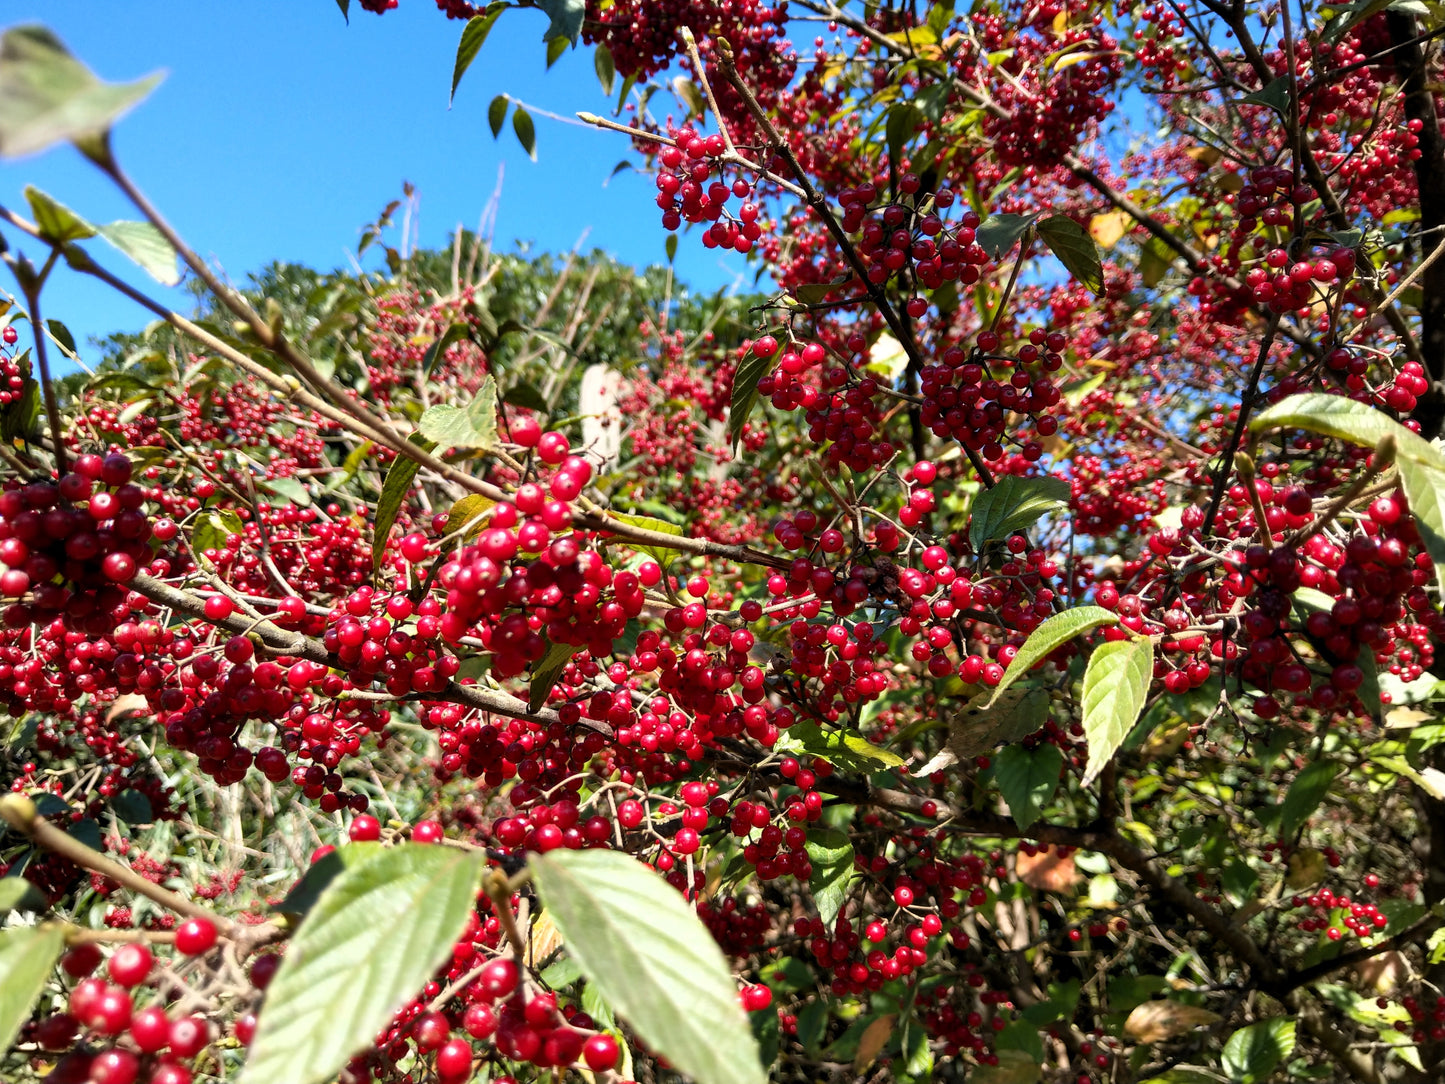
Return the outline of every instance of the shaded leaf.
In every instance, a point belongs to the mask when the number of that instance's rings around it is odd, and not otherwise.
[[[606,44],[598,44],[594,51],[594,66],[603,94],[610,96],[614,85],[615,77],[615,66],[612,54]]]
[[[549,69],[569,47],[569,43],[566,37],[558,36],[547,42],[546,53],[546,67]]]
[[[126,84],[101,83],[47,28],[32,25],[13,28],[0,37],[0,157],[20,157],[64,141],[90,141],[107,131],[116,120],[145,97],[161,81],[160,73]]]
[[[268,991],[240,1079],[245,1084],[317,1084],[334,1076],[357,1050],[362,1049],[451,953],[473,910],[486,860],[484,854],[449,847],[410,843],[382,849],[369,859],[343,869],[322,892],[292,940]]]
[[[529,687],[529,710],[535,712],[543,705],[561,673],[574,654],[581,650],[581,646],[554,642],[549,645],[546,654],[532,668],[533,675]]]
[[[42,912],[48,908],[45,897],[33,883],[24,877],[11,874],[0,878],[0,917],[14,911]],[[0,1006],[3,1006],[3,998],[0,998]]]
[[[148,222],[118,220],[98,227],[97,232],[101,237],[140,267],[153,279],[162,285],[173,286],[180,282],[181,278],[176,251],[159,231]]]
[[[1251,1024],[1234,1032],[1225,1044],[1221,1064],[1224,1071],[1235,1084],[1263,1084],[1281,1062],[1293,1052],[1295,1045],[1295,1021],[1291,1018],[1278,1017]]]
[[[670,233],[665,240],[665,251],[668,262],[673,263],[675,259],[679,242],[677,233]]]
[[[532,410],[545,414],[551,410],[541,392],[533,385],[525,381],[520,381],[506,392],[502,397],[502,401],[507,404]]]
[[[440,338],[436,339],[427,349],[422,360],[422,371],[430,378],[438,365],[443,360],[448,347],[471,336],[471,328],[469,324],[458,321],[449,325]]]
[[[1289,80],[1284,76],[1272,80],[1260,90],[1238,99],[1238,104],[1266,106],[1287,119],[1289,102]]]
[[[281,477],[272,479],[262,479],[259,484],[265,488],[280,496],[285,498],[298,507],[309,507],[312,503],[312,497],[306,486],[300,479],[293,477]]]
[[[345,868],[358,866],[380,854],[384,845],[374,841],[353,841],[333,849],[311,864],[282,900],[272,907],[272,911],[300,918],[308,914],[320,898],[321,894]]]
[[[374,572],[379,571],[383,560],[388,537],[419,468],[419,464],[407,457],[398,455],[389,468],[383,483],[382,492],[376,506],[372,548]],[[417,433],[409,438],[410,442],[428,452],[436,449],[436,443]]]
[[[130,825],[143,825],[153,823],[155,818],[150,799],[142,792],[128,788],[117,794],[110,803],[110,807],[121,821]]]
[[[718,946],[689,904],[652,869],[624,854],[608,850],[562,850],[532,856],[530,863],[539,895],[587,980],[652,1050],[700,1084],[763,1084],[766,1078],[754,1039],[737,998],[729,967]]]
[[[1103,643],[1094,649],[1085,672],[1083,687],[1083,727],[1088,743],[1088,761],[1081,785],[1088,786],[1102,771],[1137,720],[1145,704],[1153,670],[1153,643],[1148,638],[1131,638],[1126,640]]]
[[[901,168],[903,149],[926,120],[921,110],[911,102],[899,102],[889,108],[885,126],[885,134],[890,162],[895,169]]]
[[[64,931],[58,924],[26,927],[14,927],[0,931],[0,1051],[8,1051],[34,1008],[64,948]]]
[[[1039,215],[994,214],[989,216],[977,227],[975,240],[989,255],[992,259],[997,260],[1010,251],[1036,219]]]
[[[458,45],[454,65],[449,102],[454,98],[456,90],[462,77],[479,52],[495,23],[507,5],[500,3],[490,3],[482,13],[469,19],[462,32]]]
[[[1097,245],[1089,232],[1067,215],[1054,215],[1040,221],[1037,226],[1038,235],[1077,280],[1097,296],[1103,289],[1103,271]]]
[[[977,1066],[969,1075],[968,1084],[1037,1084],[1041,1076],[1041,1067],[1029,1053],[1016,1050],[1002,1050],[997,1052],[997,1064]]]
[[[1012,475],[1006,475],[999,478],[994,486],[978,494],[970,509],[969,538],[975,550],[981,549],[988,542],[1005,538],[1018,531],[1027,529],[1045,515],[1066,509],[1071,496],[1070,484],[1060,479],[1046,477],[1028,478]]]
[[[750,350],[738,366],[734,376],[728,422],[728,433],[732,447],[736,450],[745,424],[757,400],[757,383],[770,370],[774,359],[783,348],[781,342],[776,353],[763,357]]]
[[[536,162],[536,147],[535,126],[529,113],[522,106],[518,105],[513,110],[512,122],[514,132],[521,145],[531,159]]]
[[[1021,830],[1026,829],[1037,820],[1057,789],[1064,757],[1056,745],[1042,744],[1031,750],[1016,744],[1001,750],[993,760],[994,778],[1014,820]]]
[[[1048,618],[1030,633],[1005,671],[988,702],[989,707],[1001,697],[1012,684],[1059,647],[1078,636],[1103,626],[1117,624],[1119,619],[1113,612],[1097,606],[1079,606]]]
[[[1280,839],[1291,840],[1313,814],[1327,794],[1331,785],[1344,767],[1337,760],[1313,760],[1301,770],[1292,783],[1280,807],[1278,833]]]
[[[1188,1032],[1198,1027],[1212,1025],[1222,1019],[1219,1015],[1204,1008],[1166,999],[1141,1002],[1131,1011],[1124,1024],[1124,1034],[1135,1041],[1143,1043],[1157,1043]]]
[[[571,44],[575,45],[579,37],[585,13],[585,0],[537,0],[537,6],[549,16],[549,25],[543,36],[543,41],[550,41],[560,36],[566,38]]]
[[[495,140],[498,137],[504,122],[510,101],[506,94],[502,94],[495,97],[488,106],[488,122]]]
[[[811,831],[805,845],[812,868],[810,889],[825,927],[831,930],[836,917],[846,901],[849,887],[854,878],[854,850],[846,833],[837,829],[822,828]]]
[[[609,513],[610,518],[647,530],[682,537],[685,533],[684,527],[678,524],[648,516],[623,514],[614,511]],[[681,555],[682,551],[668,547],[624,540],[628,546],[653,558],[666,571],[673,560]]]

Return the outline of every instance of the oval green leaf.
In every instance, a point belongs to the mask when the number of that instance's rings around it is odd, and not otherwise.
[[[493,26],[507,5],[500,3],[491,3],[484,12],[469,19],[463,30],[458,46],[454,66],[449,103],[454,98],[456,90],[463,75],[478,54]]]
[[[562,671],[574,654],[581,650],[579,645],[560,643],[551,643],[542,659],[535,665],[529,687],[528,709],[532,712],[536,712],[544,705],[549,694]]]
[[[1057,789],[1064,757],[1056,745],[1042,744],[1030,751],[1021,745],[1009,745],[994,758],[994,778],[1013,818],[1021,830],[1025,830],[1037,820]]]
[[[240,1079],[243,1084],[315,1084],[332,1078],[358,1049],[362,1049],[447,958],[473,910],[486,861],[481,853],[428,844],[401,844],[343,871],[324,889],[292,941],[267,994],[255,1038]]]
[[[376,506],[372,547],[374,572],[379,571],[383,560],[388,537],[419,468],[419,464],[406,456],[398,456],[392,463],[383,482],[382,492]],[[437,445],[420,434],[414,434],[408,440],[430,453]]]
[[[1027,529],[1045,515],[1066,509],[1072,494],[1069,483],[1061,479],[1046,477],[1027,478],[1005,474],[994,486],[978,494],[971,505],[969,533],[971,543],[976,551],[988,542],[1005,538],[1018,531]]]
[[[812,869],[809,886],[820,916],[825,926],[830,929],[847,898],[848,889],[854,878],[854,850],[846,833],[835,828],[815,828],[810,833],[805,845]]]
[[[763,357],[750,350],[738,366],[734,376],[728,422],[728,434],[732,447],[736,450],[744,426],[757,400],[757,385],[762,376],[769,372],[775,355]],[[778,350],[784,349],[780,343]]]
[[[140,267],[153,279],[162,285],[173,286],[180,282],[181,275],[178,269],[177,253],[164,236],[148,222],[117,220],[97,228],[97,234]]]
[[[512,120],[514,132],[523,148],[532,160],[536,160],[536,146],[535,127],[530,114],[519,105],[514,108]]]
[[[1284,1017],[1278,1017],[1251,1024],[1234,1032],[1224,1046],[1222,1068],[1234,1084],[1259,1084],[1268,1079],[1276,1067],[1293,1052],[1295,1045],[1295,1020]]]
[[[1110,611],[1098,606],[1081,606],[1057,614],[1045,620],[1029,635],[1009,665],[985,706],[992,706],[1010,686],[1056,649],[1075,637],[1103,626],[1117,624],[1119,619]]]
[[[18,927],[0,931],[0,1051],[8,1051],[23,1025],[30,1015],[64,948],[64,935],[61,926],[44,925],[36,927]]]
[[[1066,215],[1053,215],[1039,222],[1037,228],[1038,235],[1077,280],[1097,296],[1103,289],[1103,271],[1097,245],[1085,228]]]
[[[690,906],[653,870],[625,854],[606,850],[558,851],[532,857],[531,866],[541,898],[584,976],[650,1047],[699,1084],[764,1084],[766,1075],[727,964],[718,946]]]
[[[488,106],[488,122],[495,140],[499,135],[509,106],[509,98],[504,93],[495,97]]]
[[[1085,672],[1083,687],[1083,727],[1088,743],[1088,759],[1082,785],[1087,786],[1096,778],[1113,756],[1144,708],[1153,671],[1153,642],[1147,638],[1131,638],[1102,644],[1093,651]]]

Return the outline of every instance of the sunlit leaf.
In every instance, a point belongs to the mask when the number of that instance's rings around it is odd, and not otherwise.
[[[46,924],[41,926],[19,926],[0,931],[0,1051],[8,1051],[31,1013],[45,986],[65,945],[63,926]]]
[[[1037,233],[1075,278],[1093,293],[1098,294],[1103,290],[1103,270],[1097,246],[1088,232],[1071,218],[1065,215],[1054,215],[1037,222]]]
[[[996,702],[1010,686],[1059,647],[1076,637],[1103,626],[1117,624],[1119,619],[1113,612],[1097,606],[1080,606],[1055,614],[1044,621],[1028,636],[1007,668],[989,700],[989,706]]]
[[[1153,643],[1149,638],[1132,638],[1104,643],[1095,648],[1086,667],[1083,686],[1083,727],[1088,743],[1088,759],[1082,785],[1088,786],[1109,762],[1143,710],[1153,672]]]
[[[989,542],[1004,539],[1017,531],[1026,530],[1045,515],[1065,510],[1072,495],[1069,483],[1061,479],[1045,477],[1029,478],[1005,474],[997,480],[994,486],[978,494],[970,508],[969,538],[976,551]]]

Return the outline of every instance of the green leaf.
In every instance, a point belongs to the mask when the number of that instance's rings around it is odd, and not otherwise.
[[[677,233],[670,233],[665,240],[665,251],[669,264],[674,263],[679,242]]]
[[[1289,80],[1283,76],[1272,80],[1260,90],[1238,99],[1236,104],[1246,104],[1264,106],[1287,118],[1289,103]]]
[[[521,407],[544,414],[549,413],[550,408],[542,394],[534,385],[526,381],[520,381],[506,392],[502,397],[502,402],[514,406]]]
[[[894,169],[900,168],[903,149],[922,125],[925,119],[923,112],[911,102],[899,102],[888,109],[886,122],[885,134],[890,163]]]
[[[1067,509],[1072,490],[1066,481],[1050,477],[1027,478],[1004,474],[993,487],[978,494],[971,505],[970,541],[975,550],[980,550],[987,542],[1004,539],[1018,531],[1027,529],[1045,515]]]
[[[73,335],[65,324],[56,319],[47,319],[45,322],[51,338],[65,351],[71,355],[79,355]]]
[[[300,918],[309,913],[319,900],[322,893],[345,869],[358,866],[378,856],[384,850],[381,843],[372,841],[348,842],[332,850],[311,864],[282,900],[271,909],[276,912]]]
[[[492,499],[480,494],[469,494],[455,501],[448,512],[447,527],[448,533],[465,530],[464,538],[470,540],[476,537],[484,527],[485,522],[481,517],[497,503]]]
[[[546,66],[548,70],[570,46],[566,37],[558,36],[547,42],[546,55]]]
[[[555,642],[550,644],[545,655],[534,666],[529,688],[529,711],[536,712],[543,705],[562,671],[574,654],[581,650],[581,646]]]
[[[98,227],[97,232],[105,240],[140,267],[153,279],[162,285],[175,286],[181,279],[176,251],[159,231],[148,222],[118,220]]]
[[[449,99],[449,104],[454,98],[456,90],[462,77],[479,52],[497,20],[507,5],[502,3],[493,3],[488,5],[484,12],[469,19],[462,32],[457,49]]]
[[[1118,624],[1119,618],[1110,611],[1098,606],[1080,606],[1049,617],[1031,632],[1010,663],[985,706],[992,706],[1011,685],[1060,646],[1072,639],[1102,626]]]
[[[486,860],[484,854],[449,847],[409,843],[383,849],[371,859],[343,870],[322,893],[292,940],[268,992],[240,1079],[243,1084],[318,1084],[333,1077],[353,1054],[362,1049],[450,955],[474,908]]]
[[[1434,565],[1438,585],[1445,591],[1445,455],[1440,463],[1420,462],[1404,456],[1397,456],[1396,465],[1403,490],[1422,542]]]
[[[488,120],[494,139],[498,137],[504,122],[510,101],[506,94],[502,94],[495,97],[491,102],[488,109]]]
[[[615,79],[615,66],[612,54],[606,44],[597,44],[594,53],[594,66],[603,94],[609,96],[611,95]]]
[[[757,400],[757,385],[760,379],[771,370],[773,359],[784,349],[781,343],[774,355],[760,356],[750,349],[747,356],[740,362],[734,375],[728,421],[728,433],[732,447],[736,450],[745,424]]]
[[[1280,808],[1278,834],[1281,839],[1291,840],[1316,810],[1327,794],[1331,785],[1343,768],[1337,760],[1313,760],[1301,770],[1291,785]]]
[[[309,507],[312,502],[312,497],[306,486],[300,479],[293,477],[281,477],[272,479],[264,479],[260,481],[260,485],[278,495],[285,498],[298,507]]]
[[[685,534],[684,526],[678,524],[648,516],[623,514],[616,512],[609,512],[610,517],[635,527],[681,537]],[[628,546],[653,558],[666,572],[671,562],[682,554],[681,550],[668,547],[631,542],[624,539]]]
[[[495,381],[489,375],[483,381],[475,397],[464,407],[442,404],[430,408],[423,414],[418,426],[420,434],[440,447],[488,450],[497,444],[497,391]]]
[[[1010,251],[1036,219],[1038,215],[994,214],[989,216],[978,226],[975,240],[989,255],[991,259],[997,260]]]
[[[537,5],[550,17],[549,25],[543,36],[543,41],[550,41],[558,36],[564,37],[575,46],[579,37],[585,13],[585,0],[537,0]]]
[[[1295,1020],[1285,1017],[1277,1017],[1251,1024],[1234,1032],[1225,1044],[1221,1066],[1234,1084],[1263,1084],[1282,1060],[1293,1052],[1295,1045]]]
[[[999,752],[993,761],[994,778],[1015,822],[1024,831],[1037,820],[1057,789],[1064,757],[1056,745],[1042,744],[1030,752],[1021,745],[1011,745]]]
[[[523,148],[532,160],[536,161],[536,150],[535,127],[529,113],[522,106],[517,105],[513,112],[512,122],[514,132]]]
[[[32,882],[22,876],[8,875],[0,878],[0,916],[15,911],[41,912],[47,909],[46,899]]]
[[[373,571],[379,571],[383,560],[388,537],[419,468],[419,464],[407,457],[398,455],[387,472],[376,508],[373,532]],[[436,448],[436,444],[417,433],[409,438],[410,442],[429,452]]]
[[[1303,393],[1288,397],[1251,419],[1249,426],[1251,433],[1273,428],[1298,428],[1373,448],[1383,436],[1394,436],[1397,446],[1397,457],[1437,466],[1445,466],[1445,455],[1422,438],[1371,406],[1343,396],[1326,393]]]
[[[805,844],[811,866],[810,889],[825,927],[831,930],[835,919],[846,901],[849,887],[854,879],[854,850],[846,833],[837,829],[821,828],[812,830]]]
[[[349,25],[349,4],[350,0],[336,0],[336,2],[348,25]]]
[[[119,819],[129,825],[144,825],[153,823],[155,819],[154,812],[149,799],[143,792],[128,788],[118,793],[110,803],[110,807]]]
[[[1145,704],[1153,670],[1153,642],[1146,637],[1102,643],[1093,652],[1086,668],[1083,685],[1083,727],[1088,743],[1088,761],[1081,785],[1087,787],[1102,771],[1137,720]]]
[[[34,216],[40,235],[47,240],[57,243],[86,239],[96,235],[95,227],[65,206],[34,186],[26,185],[24,194]]]
[[[810,1056],[816,1057],[821,1049],[822,1041],[826,1034],[830,1016],[829,1004],[826,1000],[818,999],[809,1002],[797,1013],[796,1038]]]
[[[450,346],[471,336],[471,325],[461,321],[450,324],[440,338],[436,339],[427,349],[422,360],[422,370],[429,379],[444,357],[447,350]]]
[[[530,862],[537,888],[567,948],[605,1000],[652,1050],[699,1084],[763,1084],[766,1078],[750,1028],[737,999],[736,988],[722,952],[688,903],[653,870],[625,854],[607,850],[562,850],[533,856]]]
[[[888,750],[873,744],[858,731],[849,729],[822,730],[817,724],[805,721],[793,724],[781,738],[778,746],[801,751],[821,758],[844,770],[871,773],[900,766],[904,763],[903,758]]]
[[[28,927],[15,927],[0,931],[0,1051],[8,1051],[39,998],[64,948],[64,929],[57,924]]]
[[[986,692],[969,699],[948,722],[949,735],[948,750],[955,760],[966,760],[991,751],[1001,742],[1016,741],[1038,730],[1047,722],[1050,700],[1047,689],[1025,683],[1011,688],[992,704]],[[938,768],[925,766],[917,771],[915,775],[927,775]]]
[[[0,437],[9,442],[18,439],[28,439],[33,432],[40,413],[41,399],[39,382],[32,377],[26,377],[21,397],[13,400],[0,411]]]
[[[1038,235],[1049,247],[1074,277],[1096,295],[1103,291],[1103,271],[1097,245],[1085,228],[1066,215],[1053,215],[1039,222],[1037,228]]]
[[[1030,1053],[1018,1050],[998,1050],[996,1063],[976,1067],[968,1076],[968,1084],[1037,1084],[1041,1077],[1041,1068]]]
[[[194,522],[191,541],[193,549],[198,552],[209,550],[221,551],[226,549],[229,539],[233,536],[243,533],[245,525],[234,511],[210,509],[200,512]]]
[[[65,141],[90,142],[106,132],[117,119],[150,93],[162,78],[158,73],[129,84],[103,84],[83,64],[76,60],[47,28],[31,25],[13,28],[0,37],[0,158],[21,157]]]

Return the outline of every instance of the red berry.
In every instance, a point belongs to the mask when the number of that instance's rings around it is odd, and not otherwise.
[[[176,930],[176,949],[184,955],[195,956],[207,952],[215,945],[218,935],[215,924],[209,919],[204,917],[195,917],[185,921]]]

